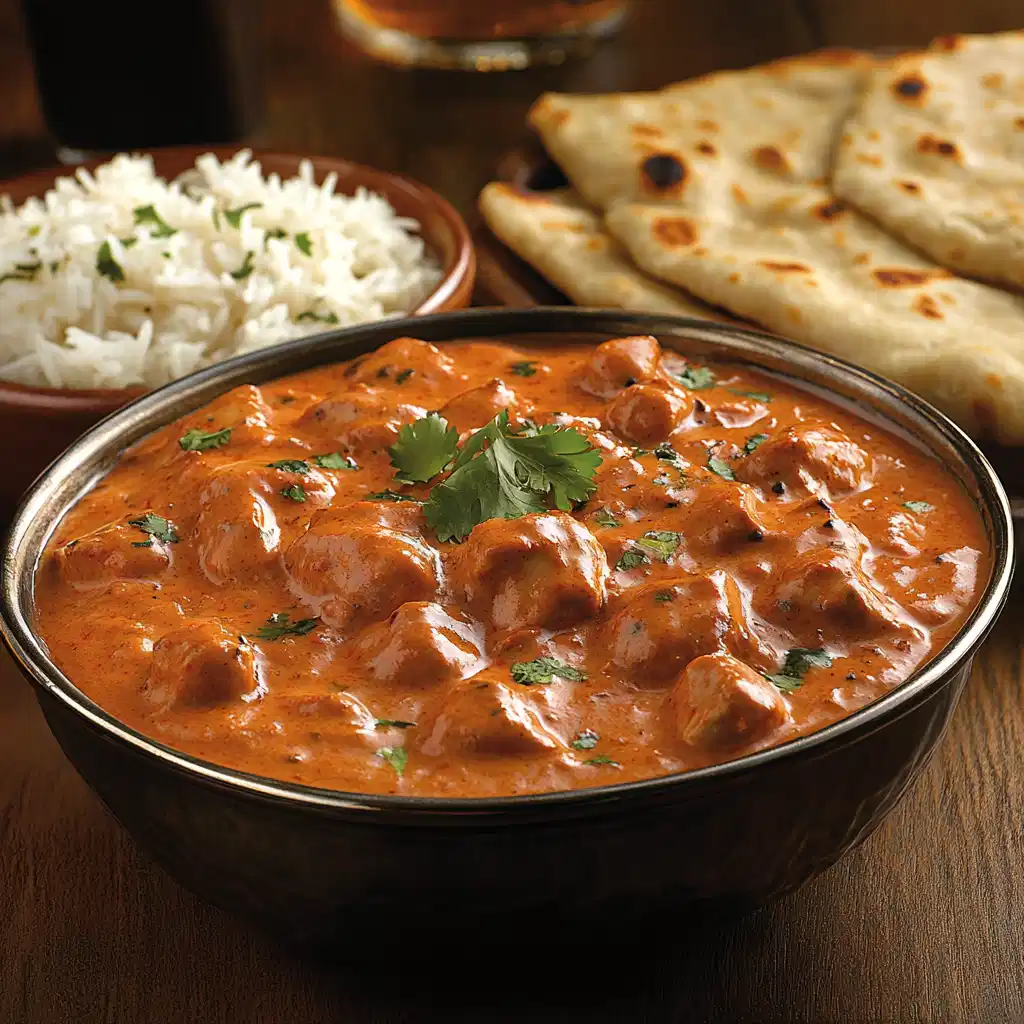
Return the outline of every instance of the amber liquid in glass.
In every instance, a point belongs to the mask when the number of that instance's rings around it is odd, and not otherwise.
[[[482,40],[551,35],[579,31],[614,14],[623,4],[617,0],[516,0],[347,0],[347,4],[367,22],[384,29],[392,29],[425,39]]]
[[[627,0],[333,0],[344,31],[368,52],[395,63],[456,67],[478,70],[502,70],[537,63],[554,63],[619,27],[628,4]]]

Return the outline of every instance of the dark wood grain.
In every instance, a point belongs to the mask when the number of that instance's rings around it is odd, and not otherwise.
[[[1019,625],[1024,599],[1019,588],[1003,621],[980,655],[965,697],[932,764],[909,796],[870,841],[811,886],[750,918],[692,938],[682,921],[660,920],[643,936],[620,931],[612,920],[601,935],[552,934],[538,921],[537,945],[471,974],[425,978],[391,970],[385,948],[379,973],[298,956],[191,898],[142,857],[68,766],[46,729],[30,691],[4,655],[0,661],[0,1021],[30,1024],[192,1022],[614,1021],[974,1022],[1010,1024],[1024,1020],[1024,650]],[[717,67],[740,66],[828,42],[873,45],[922,41],[936,32],[1013,27],[1015,5],[993,0],[817,0],[722,0],[706,4],[641,0],[629,31],[590,61],[534,73],[468,79],[458,74],[402,72],[375,66],[338,38],[324,0],[252,0],[268,108],[260,140],[276,148],[339,155],[410,174],[447,194],[467,212],[500,155],[524,139],[523,114],[537,94],[547,88],[593,90],[649,87]],[[0,0],[0,176],[44,159],[47,152],[14,0]],[[621,969],[617,954],[630,946],[641,958]]]

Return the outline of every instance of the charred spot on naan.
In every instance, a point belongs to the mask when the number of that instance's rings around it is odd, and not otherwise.
[[[818,219],[825,222],[832,222],[844,215],[849,209],[849,205],[842,200],[835,198],[824,201],[813,207],[811,212]]]
[[[654,153],[647,157],[640,166],[640,178],[641,190],[646,193],[653,193],[660,195],[681,193],[685,187],[687,175],[686,165],[680,157],[672,153]]]
[[[1019,116],[1015,118],[1014,123],[1016,130],[1020,131],[1024,131],[1024,116]]]
[[[662,129],[656,126],[643,123],[635,123],[630,126],[630,130],[633,134],[645,137],[656,138],[661,138],[664,134]]]
[[[948,271],[941,269],[925,270],[910,268],[887,267],[873,269],[872,274],[878,284],[883,287],[899,288],[906,287],[918,287],[925,284],[931,280],[939,278],[947,278],[952,276]]]
[[[717,149],[713,144],[706,140],[702,140],[697,143],[695,147],[697,151],[704,155],[712,157],[717,156]]]
[[[790,273],[811,273],[811,268],[804,264],[797,262],[782,262],[762,260],[759,265],[773,272],[781,274]]]
[[[855,159],[859,162],[866,165],[877,167],[881,167],[883,163],[882,159],[877,155],[860,153],[856,155]]]
[[[755,165],[760,169],[783,175],[791,173],[792,168],[786,156],[776,147],[772,145],[762,145],[755,148],[752,152],[752,158]]]
[[[904,104],[922,105],[928,88],[928,84],[919,72],[911,72],[896,79],[890,87],[895,98]]]
[[[912,309],[929,319],[939,320],[944,319],[944,315],[938,307],[933,298],[925,293],[917,297],[912,305]]]
[[[679,247],[692,246],[697,242],[699,235],[696,227],[692,221],[684,217],[675,216],[673,217],[659,217],[653,222],[652,232],[656,240],[669,247]]]
[[[937,137],[929,133],[920,136],[916,143],[917,152],[952,158],[960,162],[960,153],[955,143]]]
[[[897,181],[898,188],[899,187],[908,194],[913,195],[919,195],[921,191],[921,186],[915,182],[907,180]]]

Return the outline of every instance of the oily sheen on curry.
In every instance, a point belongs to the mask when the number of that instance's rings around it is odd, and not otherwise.
[[[61,521],[36,579],[39,629],[57,665],[101,706],[148,736],[208,761],[274,778],[355,792],[477,797],[588,787],[693,769],[772,746],[845,717],[902,682],[951,638],[974,607],[990,558],[977,512],[955,479],[906,441],[820,397],[741,366],[696,364],[642,336],[597,345],[521,346],[485,341],[437,346],[405,337],[357,360],[234,391],[142,440]]]

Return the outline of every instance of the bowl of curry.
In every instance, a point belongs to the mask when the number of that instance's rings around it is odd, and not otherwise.
[[[5,549],[4,634],[68,756],[118,818],[159,861],[202,896],[296,936],[357,935],[399,911],[407,927],[544,913],[583,916],[680,904],[748,908],[801,884],[871,832],[921,769],[954,708],[976,648],[1000,612],[1010,582],[1013,540],[1008,502],[992,470],[965,434],[910,393],[845,363],[764,334],[690,320],[571,309],[465,312],[357,328],[236,358],[147,395],[85,435],[38,481],[19,512]]]

